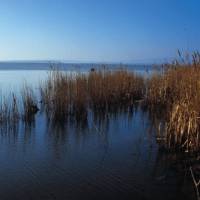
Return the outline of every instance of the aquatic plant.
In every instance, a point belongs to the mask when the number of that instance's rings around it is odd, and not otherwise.
[[[7,125],[5,126],[9,125],[10,127],[14,125],[13,124],[17,123],[20,117],[18,106],[17,98],[16,97],[14,93],[11,94],[7,96],[9,97],[1,96],[0,105],[0,124]]]
[[[115,113],[123,111],[130,112],[138,101],[142,102],[142,108],[146,108],[151,117],[155,117],[160,120],[158,130],[164,131],[162,138],[165,142],[165,146],[170,149],[182,149],[186,151],[197,151],[200,147],[200,139],[199,137],[200,123],[200,55],[197,51],[191,56],[187,55],[185,59],[179,51],[179,58],[170,64],[163,66],[163,73],[157,73],[146,78],[136,74],[123,68],[114,70],[110,70],[105,67],[97,70],[93,68],[87,73],[74,73],[68,74],[57,69],[51,69],[48,77],[40,86],[41,104],[44,108],[47,117],[50,122],[67,122],[69,119],[78,122],[86,122],[88,117],[88,112],[93,113],[96,118],[99,114],[102,117],[111,113]],[[22,102],[22,119],[26,122],[33,121],[35,115],[39,109],[37,104],[38,100],[35,95],[33,89],[25,84],[21,92]],[[18,107],[20,107],[16,97],[13,93],[11,102],[4,98],[6,97],[1,97],[0,106],[0,123],[5,123],[18,121],[20,116]]]
[[[115,111],[120,108],[125,107],[132,107],[135,101],[142,98],[144,93],[144,79],[138,75],[123,69],[112,71],[105,68],[97,71],[92,69],[88,74],[82,74],[78,73],[69,75],[57,70],[52,70],[47,80],[40,88],[42,101],[49,119],[55,121],[59,121],[66,120],[69,116],[74,117],[78,120],[83,120],[87,119],[88,109],[97,112],[102,112]]]
[[[32,88],[25,83],[22,89],[21,93],[23,109],[22,119],[26,122],[29,122],[34,121],[35,114],[37,113],[39,109],[37,103],[37,99]]]
[[[69,77],[66,76],[61,72],[56,69],[52,69],[49,73],[49,75],[47,79],[41,87],[40,87],[42,103],[45,108],[46,113],[49,120],[58,121],[64,121],[66,120],[69,109],[69,102],[71,97],[68,96],[69,92],[68,91],[70,87],[70,84]]]
[[[122,108],[128,108],[134,105],[136,100],[143,98],[144,88],[144,79],[138,75],[132,72],[128,72],[127,70],[123,69],[115,71],[105,69],[103,70],[95,71],[90,73],[88,77],[88,87],[90,99],[90,104],[91,108],[97,112],[101,112],[102,111],[106,112],[110,111],[114,112]]]
[[[164,113],[163,117],[166,123],[166,131],[165,135],[166,139],[166,146],[171,149],[174,148],[184,149],[186,151],[195,151],[199,149],[200,145],[199,131],[200,129],[200,106],[199,108],[200,102],[200,56],[198,53],[194,53],[190,58],[187,54],[187,58],[185,60],[180,54],[180,59],[166,66],[166,71],[162,74],[157,74],[155,75],[147,81],[147,91],[145,99],[145,105],[152,111],[156,114],[156,110],[157,111]]]
[[[77,74],[74,79],[71,80],[71,83],[72,87],[70,91],[71,91],[72,99],[72,112],[75,116],[76,120],[79,121],[83,120],[84,122],[87,118],[88,100],[88,92],[87,87],[88,89],[87,82],[87,78],[85,75]]]

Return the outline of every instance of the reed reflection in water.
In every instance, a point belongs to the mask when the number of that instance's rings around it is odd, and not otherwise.
[[[84,127],[81,123],[75,124],[69,121],[62,126],[48,124],[43,114],[38,113],[34,123],[30,124],[20,123],[11,129],[1,129],[0,136],[0,175],[1,179],[0,186],[0,196],[4,199],[101,199],[115,198],[120,199],[156,199],[154,198],[174,199],[182,195],[181,191],[174,193],[180,189],[179,178],[176,171],[172,168],[167,168],[167,161],[159,152],[155,138],[148,133],[150,122],[147,115],[138,108],[131,113],[123,112],[104,115],[89,115],[87,122]],[[171,183],[169,177],[161,178],[166,170],[168,174],[174,174]]]

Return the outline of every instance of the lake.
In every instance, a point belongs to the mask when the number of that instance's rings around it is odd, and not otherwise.
[[[90,199],[94,200],[111,199],[147,199],[151,200],[158,199],[194,199],[195,195],[192,183],[188,175],[183,172],[179,163],[177,164],[178,156],[163,152],[156,140],[155,133],[155,129],[148,114],[136,106],[132,113],[121,112],[116,114],[110,114],[105,117],[96,117],[91,114],[88,120],[84,125],[80,125],[73,122],[65,124],[64,126],[53,126],[46,121],[45,116],[43,112],[38,112],[34,123],[30,125],[25,124],[21,122],[12,128],[0,126],[0,199],[6,200],[37,199],[46,200],[55,199],[68,200]],[[38,92],[39,82],[47,78],[49,68],[52,63],[0,63],[0,87],[3,95],[11,91],[20,92],[22,86],[26,81]],[[70,73],[75,72],[87,73],[91,67],[96,67],[99,65],[85,64],[68,64],[58,63],[52,65],[61,67],[61,69]],[[153,67],[149,66],[142,66],[128,65],[127,69],[147,76],[153,73]],[[116,69],[117,65],[110,65],[109,68]]]

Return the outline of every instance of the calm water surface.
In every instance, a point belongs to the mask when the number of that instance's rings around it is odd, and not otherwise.
[[[135,109],[133,113],[120,113],[117,115],[110,115],[105,118],[94,118],[91,113],[87,123],[83,126],[78,124],[69,123],[62,127],[54,127],[46,123],[44,114],[39,112],[36,117],[35,123],[30,126],[21,123],[12,129],[4,127],[0,127],[0,199],[6,200],[25,199],[35,200],[36,199],[46,200],[53,199],[69,200],[96,199],[102,200],[103,199],[166,199],[194,199],[193,190],[190,180],[184,177],[174,164],[173,156],[167,155],[160,151],[154,136],[155,132],[151,125],[148,114],[143,112],[139,109]],[[25,80],[29,83],[37,90],[39,81],[46,78],[47,74],[47,69],[41,66],[26,69],[24,66],[16,70],[12,68],[5,69],[5,65],[0,64],[0,68],[3,65],[0,71],[0,86],[3,94],[10,90],[19,91]],[[78,70],[86,71],[90,68],[85,67]],[[142,73],[146,73],[144,69]]]

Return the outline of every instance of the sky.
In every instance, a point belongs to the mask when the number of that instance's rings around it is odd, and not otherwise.
[[[120,62],[124,63],[153,62],[166,61],[171,59],[176,56],[177,50],[192,52],[200,49],[200,0],[0,0],[0,61],[13,60],[53,60],[79,62]]]

